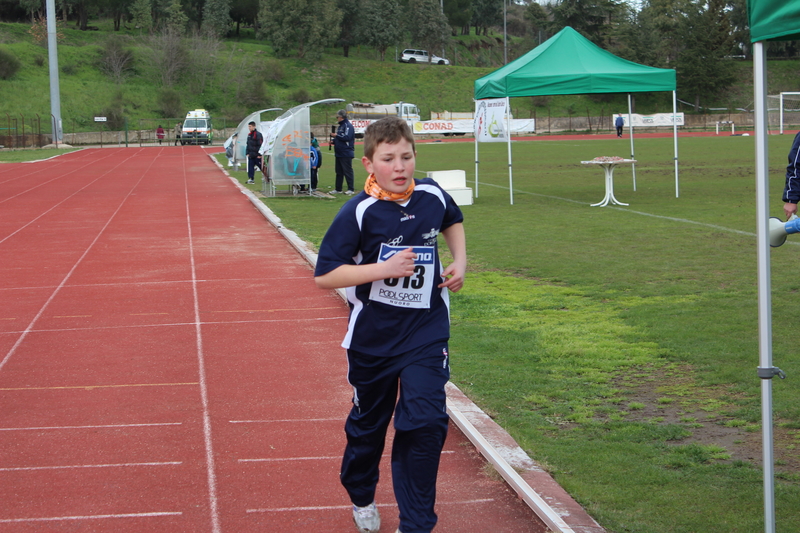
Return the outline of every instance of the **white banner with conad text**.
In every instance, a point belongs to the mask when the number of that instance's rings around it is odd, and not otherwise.
[[[471,119],[459,119],[455,120],[407,121],[414,134],[420,135],[433,134],[474,134],[474,121]],[[532,133],[535,132],[535,119],[511,119],[511,128],[512,134]],[[351,121],[356,134],[363,134],[369,124],[376,120],[362,120],[356,119]],[[505,130],[505,124],[503,121],[503,130]]]

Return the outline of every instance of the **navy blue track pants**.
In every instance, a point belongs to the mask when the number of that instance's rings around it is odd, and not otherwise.
[[[348,380],[354,389],[353,406],[345,425],[347,444],[342,462],[341,481],[356,506],[365,506],[373,502],[379,477],[379,464],[384,448],[386,432],[393,413],[395,432],[391,462],[394,491],[400,514],[400,530],[404,533],[429,533],[438,521],[434,509],[439,459],[446,438],[449,418],[446,412],[446,398],[444,387],[449,378],[449,362],[446,342],[442,341],[427,345],[398,356],[378,357],[348,350],[349,371]]]

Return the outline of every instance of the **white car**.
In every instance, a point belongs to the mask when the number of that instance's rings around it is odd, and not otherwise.
[[[439,57],[435,55],[429,55],[428,51],[415,49],[404,49],[399,61],[406,63],[428,63],[430,58],[430,64],[449,65],[450,61],[447,59]]]

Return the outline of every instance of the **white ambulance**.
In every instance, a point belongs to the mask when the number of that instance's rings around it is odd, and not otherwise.
[[[181,145],[190,144],[202,144],[211,145],[213,142],[213,134],[211,118],[210,114],[205,109],[198,109],[188,112],[183,123],[181,138]]]

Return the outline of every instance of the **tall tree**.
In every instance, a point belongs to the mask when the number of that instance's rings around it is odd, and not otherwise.
[[[613,27],[624,17],[624,4],[615,0],[560,0],[550,6],[552,17],[552,30],[559,31],[566,26],[570,26],[596,44],[605,47],[608,43],[608,35]]]
[[[260,0],[258,19],[264,21],[260,28],[259,36],[269,36],[277,56],[287,57],[296,46],[298,57],[319,58],[325,46],[329,45],[337,38],[342,17],[341,12],[336,8],[335,0],[318,0],[312,3],[308,0]]]
[[[231,22],[230,11],[230,0],[206,0],[203,11],[203,15],[202,28],[203,30],[219,37],[225,36],[230,29]]]
[[[183,10],[180,0],[172,0],[166,10],[164,23],[166,28],[182,36],[186,31],[189,19]]]
[[[705,4],[701,0],[690,8],[680,33],[684,43],[684,47],[679,54],[677,69],[678,90],[685,95],[693,95],[695,102],[695,110],[699,111],[700,103],[719,97],[725,93],[736,79],[733,62],[727,57],[731,54],[733,43],[730,24],[727,18],[725,0],[709,0]]]
[[[356,32],[357,39],[367,45],[373,47],[379,52],[381,62],[385,60],[385,53],[389,47],[397,44],[401,41],[404,30],[402,23],[403,9],[397,0],[364,0]]]
[[[349,47],[358,44],[358,34],[357,27],[361,18],[362,4],[361,0],[337,0],[336,3],[338,9],[342,15],[341,30],[336,44],[343,47],[343,57],[349,57]]]
[[[429,58],[435,53],[442,50],[446,46],[451,32],[447,18],[441,10],[438,0],[409,0],[409,29],[413,41],[429,51]]]
[[[476,36],[482,32],[485,36],[489,27],[502,23],[502,14],[503,0],[472,0],[472,18],[471,23],[475,28]]]
[[[132,22],[135,28],[145,33],[150,33],[153,27],[152,5],[151,0],[135,0],[131,8]]]
[[[457,35],[457,30],[460,28],[462,35],[469,34],[469,27],[472,17],[472,4],[471,0],[444,0],[443,4],[444,8],[444,12],[447,17],[449,23],[453,29],[453,35]]]

